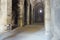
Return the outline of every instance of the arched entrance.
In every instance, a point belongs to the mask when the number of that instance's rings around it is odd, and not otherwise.
[[[33,19],[34,17],[33,21],[34,19],[34,23],[44,23],[44,7],[43,3],[40,2],[36,4],[33,9]]]

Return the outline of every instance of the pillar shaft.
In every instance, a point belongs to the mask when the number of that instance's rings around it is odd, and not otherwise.
[[[29,20],[30,16],[29,13],[30,15],[30,0],[27,0],[27,5],[28,3],[27,8],[27,25],[29,25],[29,22],[30,18]]]
[[[12,22],[12,0],[7,0],[7,24],[11,24]]]
[[[37,0],[30,0],[31,6],[32,7],[31,10],[32,10],[31,13],[31,24],[35,23],[34,22],[34,18],[33,17],[34,13],[33,15],[33,9],[35,5]]]
[[[10,30],[12,29],[12,15],[13,17],[12,12],[12,0],[7,0],[7,24],[9,25],[8,30]],[[11,29],[9,29],[9,28],[10,28]]]
[[[46,34],[47,38],[45,39],[51,40],[51,35],[52,37],[51,30],[51,11],[50,4],[50,0],[45,0],[45,4],[44,2],[45,6],[45,26]]]
[[[2,33],[5,32],[10,29],[10,24],[11,24],[11,16],[10,16],[11,15],[11,9],[10,8],[11,8],[10,2],[11,3],[11,0],[9,1],[8,0],[0,0],[0,33]],[[9,13],[9,15],[8,14]],[[8,3],[9,3],[9,4]],[[9,16],[10,16],[10,17]],[[8,20],[9,20],[9,21]]]
[[[24,0],[20,0],[20,5],[19,3],[20,9],[19,18],[18,22],[19,20],[19,26],[21,26],[21,28],[24,24]]]

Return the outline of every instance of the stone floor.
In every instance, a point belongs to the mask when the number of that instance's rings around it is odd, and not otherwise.
[[[11,36],[7,37],[6,38],[7,33],[4,38],[3,35],[1,38],[0,36],[1,39],[0,40],[46,40],[45,35],[45,31],[43,25],[29,25],[31,26],[27,26],[20,29],[20,31],[19,31],[15,34]],[[12,33],[13,33],[13,32],[12,31]]]

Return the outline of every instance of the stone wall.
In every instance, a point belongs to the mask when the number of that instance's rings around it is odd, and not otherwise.
[[[51,0],[51,16],[52,22],[51,23],[53,24],[51,30],[52,28],[52,31],[53,35],[52,40],[60,40],[60,0]]]

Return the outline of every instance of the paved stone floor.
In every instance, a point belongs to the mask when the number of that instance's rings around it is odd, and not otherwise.
[[[44,31],[45,33],[43,25],[29,25],[31,26],[23,27],[20,32],[17,33],[12,36],[6,37],[1,39],[4,40],[46,40],[45,35]],[[5,34],[5,36],[6,36],[6,35]]]

